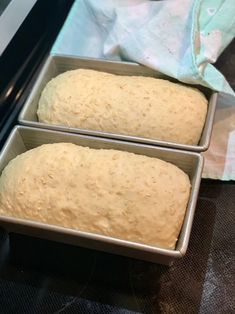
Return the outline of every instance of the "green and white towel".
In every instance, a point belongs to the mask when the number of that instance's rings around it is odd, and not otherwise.
[[[186,83],[202,85],[234,97],[234,92],[224,77],[213,65],[219,56],[235,36],[235,0],[167,0],[161,1],[139,0],[76,0],[62,29],[52,49],[51,53],[120,60],[126,60],[140,63]],[[235,100],[221,95],[218,107],[210,151],[205,154],[206,158],[204,177],[217,178],[225,180],[235,179]]]
[[[235,36],[235,0],[172,0],[158,1],[136,0],[76,0],[64,26],[52,50],[53,53],[57,53],[120,60],[134,61],[155,69],[181,81],[192,84],[200,84],[221,92],[233,94],[232,90],[222,74],[212,65],[218,57]]]

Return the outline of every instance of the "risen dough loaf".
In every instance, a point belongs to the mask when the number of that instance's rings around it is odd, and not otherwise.
[[[63,73],[50,81],[43,91],[40,100],[37,114],[40,122],[63,125],[73,127],[109,132],[113,133],[137,136],[185,144],[198,144],[204,124],[207,111],[207,101],[204,95],[196,89],[164,80],[154,78],[138,76],[121,76],[90,70],[80,69]]]
[[[98,150],[81,147],[70,143],[60,143],[43,145],[20,155],[10,162],[4,170],[0,179],[0,214],[42,222],[105,235],[117,238],[168,248],[174,248],[181,228],[190,192],[190,184],[188,176],[181,170],[175,166],[161,160],[131,153],[113,150]]]

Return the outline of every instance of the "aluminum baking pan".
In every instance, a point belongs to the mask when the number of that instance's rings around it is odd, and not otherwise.
[[[85,68],[92,69],[123,75],[139,75],[165,78],[175,82],[172,78],[167,77],[160,73],[135,63],[117,62],[102,60],[54,55],[50,55],[40,73],[36,82],[19,116],[19,123],[24,125],[51,129],[89,135],[104,137],[136,142],[160,146],[180,149],[201,152],[207,150],[209,146],[212,130],[215,111],[217,98],[217,93],[211,92],[210,90],[196,86],[203,91],[209,102],[208,110],[204,127],[200,141],[198,145],[188,145],[158,140],[119,134],[110,133],[99,131],[78,128],[74,128],[65,126],[48,124],[38,122],[37,113],[36,115],[39,100],[42,90],[50,79],[65,71],[80,68]]]
[[[192,187],[189,201],[181,232],[175,250],[160,248],[99,235],[46,224],[27,220],[0,216],[0,224],[9,232],[15,232],[52,240],[90,248],[127,256],[134,258],[165,264],[169,264],[176,259],[182,257],[185,253],[188,245],[199,188],[200,184],[203,165],[203,157],[197,153],[153,146],[122,141],[94,137],[44,129],[21,126],[16,126],[11,133],[6,142],[0,154],[0,174],[11,159],[22,153],[45,143],[66,142],[71,142],[80,145],[98,149],[100,148],[121,150],[143,155],[160,158],[165,161],[173,163],[184,171],[189,175]]]

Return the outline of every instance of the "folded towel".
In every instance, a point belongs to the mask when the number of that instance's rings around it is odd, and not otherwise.
[[[235,0],[172,0],[158,1],[136,0],[76,0],[62,29],[50,53],[57,54],[64,54],[89,57],[131,61],[140,63],[164,73],[186,83],[202,85],[226,94],[219,97],[212,139],[209,151],[204,154],[206,158],[203,176],[209,178],[227,180],[235,180],[235,98],[227,96],[235,94],[222,74],[212,65],[235,36]]]
[[[158,1],[136,0],[76,0],[66,22],[53,48],[52,53],[66,54],[109,59],[135,61],[157,70],[186,83],[203,85],[215,90],[229,94],[235,94],[224,77],[211,63],[215,62],[218,57],[235,36],[235,0],[172,0]]]

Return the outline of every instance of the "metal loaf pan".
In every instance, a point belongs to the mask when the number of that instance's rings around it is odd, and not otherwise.
[[[0,224],[9,232],[15,232],[52,240],[90,248],[127,256],[134,258],[165,264],[169,264],[176,259],[182,257],[186,252],[189,240],[200,183],[203,164],[203,157],[197,153],[177,150],[134,143],[88,136],[50,130],[20,126],[16,126],[11,133],[2,150],[0,156],[0,174],[11,159],[28,150],[46,143],[65,142],[71,142],[80,145],[98,149],[102,148],[109,149],[115,149],[158,158],[174,164],[183,170],[189,175],[192,187],[189,201],[182,229],[175,250],[165,249],[104,236],[36,222],[27,220],[0,216]]]
[[[200,141],[198,145],[188,145],[158,140],[120,134],[116,134],[99,131],[78,128],[74,128],[65,126],[42,123],[38,122],[37,113],[38,102],[42,91],[48,81],[59,74],[69,70],[80,68],[85,68],[103,71],[121,75],[138,75],[164,78],[176,82],[176,81],[160,73],[135,63],[121,62],[115,62],[111,61],[64,56],[55,55],[51,55],[46,62],[19,116],[19,123],[24,125],[36,127],[46,128],[54,130],[65,131],[75,133],[84,134],[117,139],[154,145],[200,152],[207,150],[209,146],[213,123],[216,105],[217,94],[205,88],[197,86],[207,97],[209,101],[208,110],[204,127]]]

